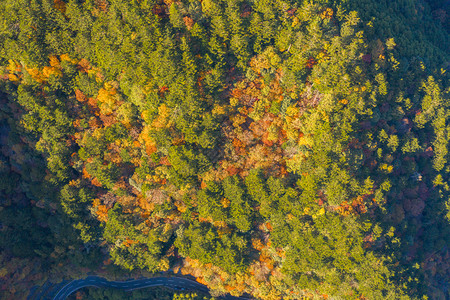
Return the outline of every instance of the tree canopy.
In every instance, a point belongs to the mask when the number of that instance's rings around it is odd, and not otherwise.
[[[0,234],[1,290],[6,299],[24,297],[33,283],[79,276],[89,270],[115,276],[119,274],[146,274],[169,270],[192,276],[210,288],[213,296],[249,294],[259,299],[443,299],[448,298],[450,218],[450,129],[448,8],[443,1],[396,0],[388,1],[335,0],[294,1],[286,0],[32,0],[4,0],[0,2]],[[173,299],[198,296],[183,294]]]

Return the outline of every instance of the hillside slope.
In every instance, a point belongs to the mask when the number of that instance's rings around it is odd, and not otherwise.
[[[79,277],[91,270],[113,277],[122,272],[157,272],[171,269],[192,275],[215,291],[215,295],[248,293],[260,299],[340,298],[347,299],[443,299],[448,296],[450,219],[449,184],[449,91],[448,80],[449,36],[441,6],[430,7],[426,1],[412,0],[381,1],[195,0],[135,0],[69,0],[7,0],[0,2],[0,151],[0,212],[1,288],[6,299],[24,297],[30,285],[51,278]]]

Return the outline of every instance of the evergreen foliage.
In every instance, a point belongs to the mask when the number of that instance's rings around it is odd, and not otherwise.
[[[62,277],[79,276],[87,270],[117,272],[111,263],[126,272],[156,272],[173,270],[192,275],[212,289],[214,296],[249,294],[262,299],[448,299],[450,216],[450,131],[448,8],[443,1],[395,0],[391,1],[343,0],[290,1],[286,0],[152,0],[130,1],[108,0],[5,0],[0,2],[0,234],[1,287],[5,300],[25,297],[31,284]],[[90,290],[87,295],[99,298],[129,297]],[[197,294],[170,295],[166,299],[202,299]]]

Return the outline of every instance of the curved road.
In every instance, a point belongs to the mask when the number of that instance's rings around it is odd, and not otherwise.
[[[205,293],[209,293],[209,289],[205,286],[195,281],[184,278],[174,277],[161,277],[147,278],[125,281],[109,281],[104,278],[97,276],[89,276],[84,279],[74,280],[65,285],[53,298],[55,300],[61,300],[66,299],[69,295],[78,290],[85,287],[114,288],[130,291],[143,288],[159,286],[163,286],[179,290],[185,290],[200,291]],[[228,295],[224,299],[246,299],[248,298],[235,297]]]

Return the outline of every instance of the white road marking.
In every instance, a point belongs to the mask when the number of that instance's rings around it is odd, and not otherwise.
[[[69,282],[58,292],[54,299],[62,299],[57,296],[63,296],[64,299],[70,294],[79,289],[86,286],[99,286],[106,287],[110,286],[130,291],[137,289],[148,287],[152,286],[165,285],[171,288],[178,289],[184,289],[184,288],[202,291],[208,291],[208,289],[202,285],[187,279],[183,278],[159,277],[155,278],[142,279],[123,281],[109,281],[103,278],[99,277],[95,277],[93,278],[87,278],[83,280],[82,279]]]

